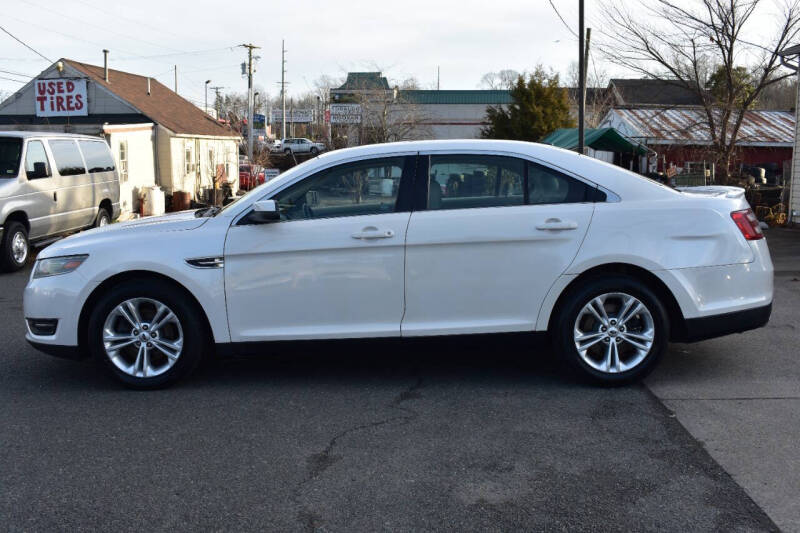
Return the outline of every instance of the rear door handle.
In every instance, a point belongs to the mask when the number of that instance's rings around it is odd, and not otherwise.
[[[553,231],[574,230],[578,228],[577,222],[573,221],[563,221],[557,218],[550,218],[543,223],[536,226],[536,230],[547,231]]]
[[[390,238],[394,236],[394,232],[391,230],[379,230],[378,228],[371,226],[362,229],[362,231],[355,233],[351,235],[353,239],[368,240],[377,239]]]

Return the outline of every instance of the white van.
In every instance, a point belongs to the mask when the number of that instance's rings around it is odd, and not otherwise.
[[[105,225],[119,216],[119,180],[112,154],[106,142],[101,138],[83,135],[36,132],[0,131],[0,270],[13,271],[23,267],[28,257],[30,244],[54,239],[64,234],[90,227]]]

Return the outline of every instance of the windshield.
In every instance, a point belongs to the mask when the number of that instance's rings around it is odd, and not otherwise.
[[[0,138],[0,178],[9,178],[18,176],[22,148],[22,139],[18,138]]]
[[[318,157],[303,162],[283,173],[278,177],[264,183],[246,193],[213,213],[214,216],[227,210],[240,202],[245,198],[251,197],[251,195],[256,194],[257,195],[263,193],[265,187],[274,185],[279,181],[284,181],[288,179],[292,179],[298,172],[303,172],[304,168],[318,159]]]

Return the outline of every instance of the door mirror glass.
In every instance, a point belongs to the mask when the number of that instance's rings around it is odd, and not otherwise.
[[[33,174],[28,176],[33,179],[47,177],[48,175],[47,167],[46,163],[42,162],[34,162],[33,165],[34,169],[32,173]]]

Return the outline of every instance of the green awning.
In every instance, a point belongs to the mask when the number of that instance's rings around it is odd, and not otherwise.
[[[640,144],[631,141],[614,128],[585,128],[585,145],[595,150],[625,153],[635,153],[639,155],[646,155],[649,151]],[[542,143],[573,150],[578,148],[578,128],[565,128],[556,130],[540,141]]]

